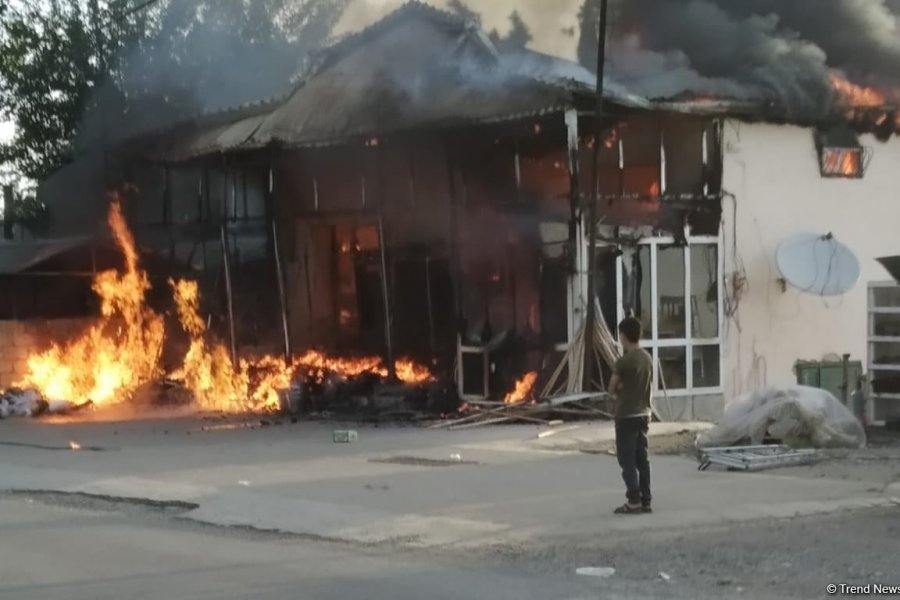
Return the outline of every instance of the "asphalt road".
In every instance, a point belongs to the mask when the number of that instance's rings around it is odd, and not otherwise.
[[[236,530],[218,530],[176,521],[138,509],[123,512],[99,511],[86,507],[60,506],[22,496],[0,498],[0,598],[7,600],[89,600],[137,598],[148,599],[317,599],[419,600],[424,599],[573,599],[598,597],[597,582],[566,573],[552,576],[455,565],[436,558],[418,558],[405,554],[389,554],[308,540]]]
[[[550,551],[507,556],[473,551],[470,556],[446,556],[436,552],[411,551],[389,546],[360,547],[237,528],[214,527],[180,519],[180,512],[67,495],[7,494],[0,499],[0,598],[45,600],[160,599],[364,599],[368,600],[443,599],[548,599],[571,600],[606,599],[814,599],[827,597],[827,585],[900,585],[895,567],[900,529],[897,508],[859,510],[789,519],[762,519],[752,523],[620,533],[585,544],[565,544]],[[617,570],[609,579],[576,575],[577,566],[612,566]]]
[[[333,444],[330,430],[344,425],[312,423],[252,428],[233,420],[179,419],[152,421],[56,424],[24,420],[0,422],[0,597],[45,599],[150,598],[470,599],[823,598],[827,582],[864,582],[895,579],[900,502],[894,450],[869,449],[812,467],[760,473],[699,472],[691,457],[653,456],[655,508],[653,515],[622,517],[610,513],[623,497],[615,458],[558,449],[609,438],[610,424],[582,424],[578,430],[539,439],[536,427],[517,427],[451,432],[391,427],[361,427],[357,444]],[[615,575],[607,579],[575,575],[578,567],[615,567]],[[69,440],[81,443],[81,450],[70,450]]]

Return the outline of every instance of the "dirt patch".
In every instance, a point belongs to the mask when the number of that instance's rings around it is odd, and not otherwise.
[[[697,433],[693,431],[685,430],[671,434],[654,435],[649,438],[649,449],[651,455],[672,455],[695,456],[696,452],[694,444]],[[616,452],[614,439],[602,442],[586,443],[579,446],[578,450],[583,453],[615,456]]]
[[[827,515],[761,520],[737,524],[723,524],[685,529],[648,529],[637,536],[632,533],[613,533],[601,539],[553,538],[512,551],[492,553],[493,559],[515,565],[524,565],[537,572],[554,573],[572,571],[579,565],[609,566],[616,569],[615,575],[602,581],[609,598],[682,598],[696,600],[732,598],[815,599],[827,597],[826,586],[830,583],[864,584],[877,583],[896,585],[896,540],[900,533],[900,508],[877,509],[844,511]]]

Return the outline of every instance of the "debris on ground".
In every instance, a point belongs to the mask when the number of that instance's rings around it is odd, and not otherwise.
[[[46,411],[48,406],[39,393],[33,390],[21,390],[16,388],[12,388],[0,394],[0,418],[19,417],[31,417]]]
[[[817,388],[796,386],[770,386],[756,391],[728,404],[723,417],[714,428],[701,434],[697,441],[698,448],[721,447],[745,444],[759,445],[769,438],[799,446],[818,448],[860,448],[866,444],[865,430],[856,417],[829,392]]]
[[[353,443],[358,441],[358,432],[354,430],[334,430],[333,433],[333,443]]]
[[[443,421],[432,426],[432,428],[446,428],[452,430],[461,430],[491,425],[511,423],[530,423],[547,426],[564,425],[564,419],[595,419],[612,420],[612,414],[600,408],[598,404],[604,407],[607,398],[606,394],[576,394],[561,397],[527,401],[510,404],[505,402],[471,401],[464,403],[458,410],[459,418]]]
[[[715,464],[723,466],[731,470],[739,470],[752,471],[782,467],[812,464],[819,458],[819,453],[813,449],[802,449],[796,450],[786,445],[763,445],[759,446],[740,446],[709,448],[702,449],[699,456],[700,464],[697,470],[706,470],[710,465]]]

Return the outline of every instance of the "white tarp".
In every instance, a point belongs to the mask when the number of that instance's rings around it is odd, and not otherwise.
[[[746,443],[761,444],[766,437],[806,441],[816,448],[843,447],[863,447],[866,442],[865,430],[853,414],[829,392],[816,388],[801,386],[769,386],[733,401],[726,406],[725,413],[715,428],[703,433],[698,437],[697,444],[701,447],[729,446]]]
[[[19,417],[31,417],[39,415],[46,410],[48,405],[37,391],[31,390],[21,390],[12,388],[4,392],[0,393],[0,418],[7,418],[12,416]]]

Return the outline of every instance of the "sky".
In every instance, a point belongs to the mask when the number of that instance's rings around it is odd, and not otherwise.
[[[14,131],[14,123],[6,121],[8,122],[0,122],[0,143],[6,142],[10,140],[13,135]]]
[[[518,11],[534,37],[533,41],[530,45],[532,49],[574,60],[576,56],[577,35],[562,35],[563,30],[573,28],[574,33],[578,31],[577,14],[583,0],[469,0],[465,3],[482,16],[484,28],[488,31],[496,29],[502,34],[509,30],[509,16],[514,11]],[[406,0],[353,0],[337,27],[336,34],[348,33],[370,25],[390,12],[404,4]],[[440,8],[446,8],[446,0],[429,0],[428,3]]]

